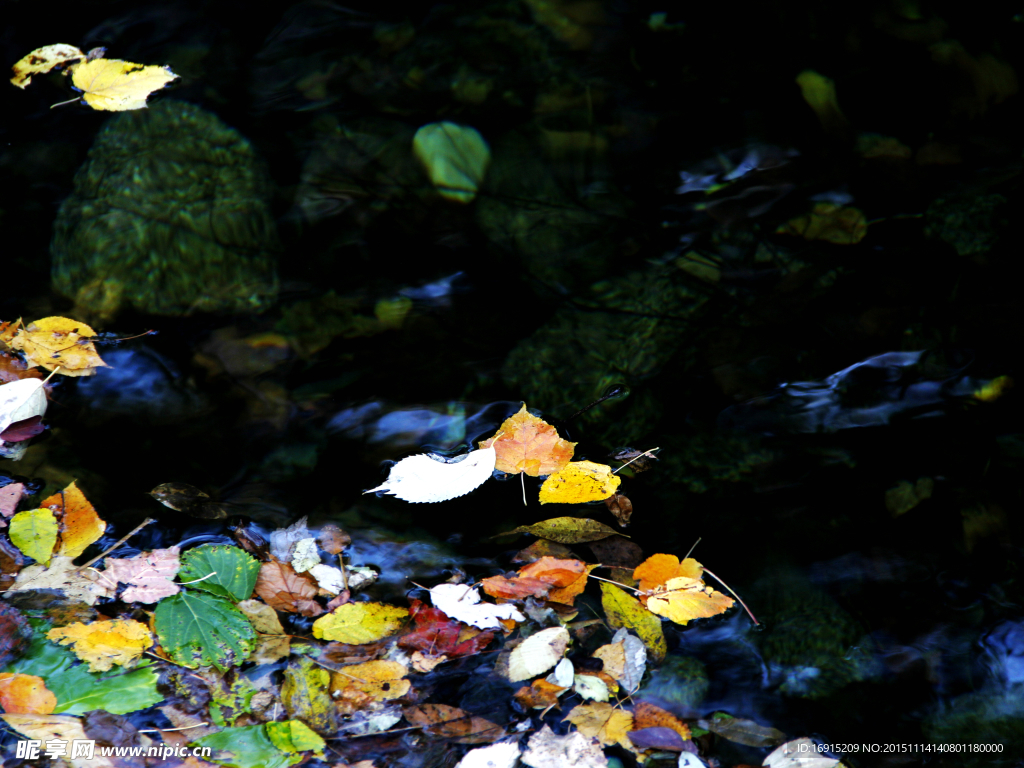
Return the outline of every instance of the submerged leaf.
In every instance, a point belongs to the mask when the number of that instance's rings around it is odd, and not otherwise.
[[[381,485],[364,492],[368,493],[380,491],[394,495],[403,500],[416,503],[434,503],[462,496],[477,488],[490,477],[495,467],[495,449],[483,448],[446,461],[430,454],[420,454],[405,458],[392,466],[387,479]]]
[[[418,706],[407,707],[403,711],[406,718],[412,724],[423,727],[424,732],[436,737],[452,739],[455,743],[466,744],[488,743],[505,736],[505,729],[498,725],[481,717],[475,716],[463,710],[444,704],[423,704]]]
[[[332,736],[336,733],[338,725],[336,707],[330,692],[330,672],[316,665],[308,656],[290,661],[285,671],[281,692],[281,700],[290,717],[304,722],[321,735]]]
[[[417,130],[413,139],[413,151],[425,168],[431,181],[438,190],[442,197],[462,203],[469,203],[474,199],[484,178],[491,158],[489,146],[476,129],[446,121],[424,125]]]
[[[593,520],[569,517],[560,517],[546,520],[527,526],[520,526],[510,531],[505,532],[495,537],[519,533],[527,533],[559,543],[566,544],[594,541],[614,535],[623,535],[605,525]]]

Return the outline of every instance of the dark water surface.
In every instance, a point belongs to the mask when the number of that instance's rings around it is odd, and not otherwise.
[[[86,2],[52,8],[29,2],[5,2],[0,41],[8,65],[42,44],[106,46],[108,58],[170,65],[182,78],[150,99],[150,110],[122,115],[54,103],[75,97],[61,74],[37,77],[28,90],[0,87],[0,321],[66,314],[117,336],[154,335],[100,348],[111,369],[55,386],[46,420],[50,427],[18,462],[0,460],[0,470],[59,489],[75,478],[113,529],[108,545],[148,515],[160,518],[121,551],[233,541],[226,524],[197,521],[159,506],[144,494],[160,482],[186,482],[207,490],[267,531],[308,514],[312,525],[335,521],[354,536],[350,562],[381,568],[373,599],[400,600],[414,581],[435,583],[461,567],[474,579],[504,571],[525,540],[490,540],[495,532],[565,514],[616,524],[604,506],[522,505],[518,477],[434,506],[360,495],[383,478],[382,463],[428,449],[460,453],[526,402],[578,444],[575,457],[604,462],[619,447],[662,448],[656,468],[622,482],[635,510],[629,534],[645,553],[694,554],[740,592],[763,626],[737,612],[668,630],[671,655],[638,695],[694,719],[720,711],[828,744],[895,745],[896,754],[846,753],[846,765],[1024,765],[1024,608],[1021,507],[1024,430],[1018,389],[977,396],[991,381],[1021,380],[1022,116],[1019,89],[1024,21],[1003,5],[885,1],[851,6],[789,2],[691,7],[593,0],[394,5],[308,2]],[[490,147],[490,164],[473,200],[444,199],[412,154],[416,129],[442,121],[475,128]],[[454,765],[457,758],[382,743],[376,765]],[[769,750],[707,739],[701,745],[721,765],[759,765]],[[904,752],[943,744],[1000,744],[997,755]],[[466,682],[454,681],[445,702],[485,713]],[[618,386],[621,392],[569,421],[568,417]]]

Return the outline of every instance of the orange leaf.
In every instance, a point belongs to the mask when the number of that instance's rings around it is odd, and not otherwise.
[[[508,600],[515,600],[530,596],[541,598],[546,596],[551,588],[550,584],[540,579],[527,577],[517,577],[511,578],[501,575],[486,578],[481,581],[481,586],[485,593],[496,598]]]
[[[443,738],[450,738],[461,744],[489,743],[495,741],[505,735],[505,729],[492,722],[454,707],[442,704],[425,704],[417,706],[411,706],[404,709],[403,713],[408,721],[414,725],[421,726],[426,733]]]
[[[497,457],[495,467],[498,471],[515,474],[523,472],[531,476],[549,475],[565,466],[572,458],[575,444],[560,438],[554,427],[528,412],[524,403],[519,412],[505,420],[498,430],[499,437],[493,437],[479,443],[479,448],[489,448],[493,443]]]
[[[539,709],[560,708],[557,696],[568,689],[542,679],[533,680],[532,685],[523,687],[512,697],[525,709]]]
[[[682,577],[701,580],[703,575],[703,569],[700,563],[690,557],[680,563],[679,559],[673,555],[665,554],[654,554],[638,566],[633,573],[633,578],[639,581],[639,588],[641,592],[648,592],[664,584],[671,578]]]
[[[73,558],[82,554],[87,547],[99,539],[106,530],[106,523],[100,518],[91,504],[74,482],[62,491],[45,499],[40,506],[51,509],[61,520],[61,541],[57,554]]]
[[[44,681],[41,677],[24,674],[0,673],[0,707],[9,714],[38,714],[43,715],[52,713],[56,706],[57,702],[54,694],[47,689]]]
[[[668,711],[647,702],[638,702],[634,709],[634,729],[638,730],[651,727],[666,727],[676,731],[685,741],[691,738],[690,728]]]
[[[582,593],[586,586],[588,577],[591,571],[599,566],[595,564],[593,565],[587,565],[584,572],[572,582],[566,586],[562,588],[552,590],[547,596],[548,601],[569,605],[573,605],[576,596]]]
[[[522,577],[532,577],[545,582],[557,588],[565,588],[579,579],[580,575],[584,574],[587,566],[581,561],[573,559],[561,559],[545,556],[534,562],[525,566],[518,571]]]

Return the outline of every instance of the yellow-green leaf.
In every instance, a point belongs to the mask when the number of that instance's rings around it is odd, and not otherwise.
[[[274,746],[286,752],[296,753],[306,751],[313,751],[318,757],[323,758],[323,751],[326,745],[324,739],[300,720],[289,720],[282,722],[270,722],[266,724],[267,733]]]
[[[22,553],[38,562],[48,565],[57,540],[58,526],[56,518],[49,509],[39,509],[22,511],[13,517],[10,524],[9,535],[12,542]]]
[[[604,500],[613,495],[621,482],[621,478],[613,472],[610,466],[587,461],[569,463],[546,479],[541,487],[539,498],[541,504],[550,503],[581,503]]]
[[[656,663],[660,662],[668,651],[660,619],[643,607],[639,601],[617,586],[601,581],[602,602],[609,625],[616,629],[624,627],[634,630],[646,647],[649,657]]]
[[[486,173],[491,158],[489,146],[476,129],[449,122],[439,122],[425,125],[418,129],[413,140],[413,151],[425,168],[432,182],[442,196],[448,199],[468,204],[474,199]]]
[[[145,108],[148,95],[166,85],[178,77],[167,67],[152,65],[148,66],[120,60],[101,58],[76,64],[72,69],[72,84],[83,93],[82,100],[95,110],[122,111]]]
[[[393,634],[399,630],[408,616],[408,609],[379,603],[365,603],[347,603],[337,608],[331,613],[318,619],[313,623],[313,633],[316,638],[352,644],[363,644],[373,642]]]
[[[491,538],[518,533],[529,533],[544,539],[564,544],[571,544],[583,542],[595,541],[613,535],[624,535],[605,525],[593,520],[569,517],[557,517],[527,526],[521,526]]]

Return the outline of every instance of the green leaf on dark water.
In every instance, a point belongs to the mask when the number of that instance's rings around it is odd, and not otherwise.
[[[69,651],[47,640],[44,636],[50,625],[33,621],[36,633],[25,656],[0,671],[33,675],[43,678],[47,687],[58,700],[53,714],[79,715],[91,710],[101,709],[114,714],[126,714],[140,710],[161,702],[164,697],[155,689],[158,679],[150,661],[144,661],[134,670],[124,673],[109,672],[93,674]]]
[[[10,540],[24,555],[44,564],[48,565],[57,539],[58,525],[56,518],[51,510],[43,508],[16,513],[11,520],[9,530]]]
[[[183,591],[158,602],[154,615],[154,626],[162,646],[175,662],[190,668],[212,665],[223,671],[245,660],[252,652],[256,643],[256,632],[242,613],[226,599],[213,595]]]
[[[272,743],[281,750],[288,752],[314,751],[319,757],[323,758],[323,751],[326,745],[324,739],[299,720],[290,720],[282,722],[271,722],[266,724],[268,735]]]
[[[296,753],[287,753],[277,748],[271,740],[264,725],[229,728],[200,738],[194,741],[191,746],[208,747],[213,750],[213,757],[203,758],[208,761],[231,768],[285,768],[301,761],[302,757]]]
[[[529,533],[544,539],[564,544],[570,544],[600,540],[613,535],[624,535],[605,525],[590,519],[567,517],[559,517],[550,519],[526,526],[520,526],[512,530],[497,535],[491,538],[496,538],[517,533]]]
[[[281,691],[281,700],[291,718],[303,721],[315,731],[324,735],[333,736],[338,728],[336,706],[330,694],[330,675],[328,671],[318,666],[308,656],[290,661],[285,671]]]
[[[489,146],[476,129],[448,122],[426,124],[418,129],[413,140],[413,152],[426,169],[431,181],[443,197],[463,203],[469,203],[474,199],[486,173],[491,157]]]
[[[182,565],[178,575],[179,581],[187,586],[205,591],[237,602],[250,598],[256,583],[260,566],[259,562],[238,547],[219,545],[204,545],[184,553],[181,558]]]

